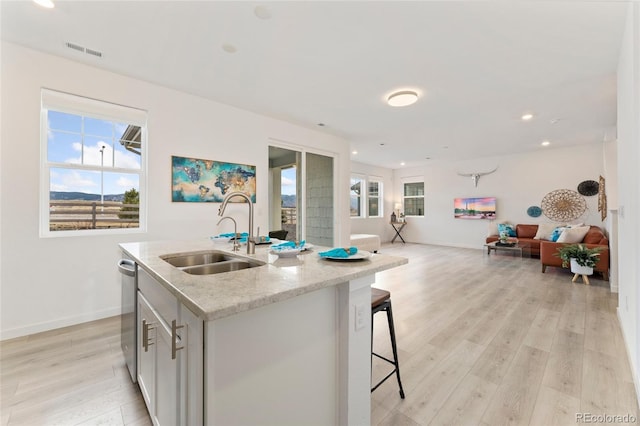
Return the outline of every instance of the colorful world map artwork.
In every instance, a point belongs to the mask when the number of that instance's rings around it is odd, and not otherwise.
[[[252,202],[256,203],[256,166],[220,162],[216,161],[172,156],[172,202],[222,202],[225,196],[231,192],[242,192],[251,197]]]

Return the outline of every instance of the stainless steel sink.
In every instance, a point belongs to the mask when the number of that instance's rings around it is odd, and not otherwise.
[[[222,251],[210,250],[212,251],[181,253],[170,254],[161,256],[163,260],[187,273],[195,275],[205,275],[222,273],[236,271],[265,265],[265,262],[233,255]]]

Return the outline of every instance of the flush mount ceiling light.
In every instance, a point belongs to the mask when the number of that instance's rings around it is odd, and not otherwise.
[[[533,114],[529,113],[526,113],[521,116],[521,118],[524,122],[525,121],[531,120],[533,118]]]
[[[53,6],[55,6],[52,0],[33,0],[35,3],[42,7],[50,9],[55,7]]]
[[[545,139],[542,143],[541,141],[541,145],[544,146],[548,146],[550,145],[550,141],[546,140]]]
[[[402,107],[411,105],[415,103],[418,99],[418,94],[413,91],[406,90],[404,91],[399,91],[392,94],[387,98],[387,102],[389,106],[396,107]]]

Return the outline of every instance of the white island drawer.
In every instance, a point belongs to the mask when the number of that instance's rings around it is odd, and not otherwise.
[[[176,297],[174,296],[165,288],[153,278],[143,269],[139,267],[138,280],[138,289],[145,297],[153,307],[154,309],[167,324],[170,325],[172,321],[178,319],[179,309],[180,304]]]

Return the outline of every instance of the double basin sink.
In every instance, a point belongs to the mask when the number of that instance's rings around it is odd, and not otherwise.
[[[262,266],[267,263],[260,261],[239,256],[216,250],[182,253],[169,254],[160,256],[163,260],[175,267],[189,274],[196,275],[208,275],[235,271]]]

